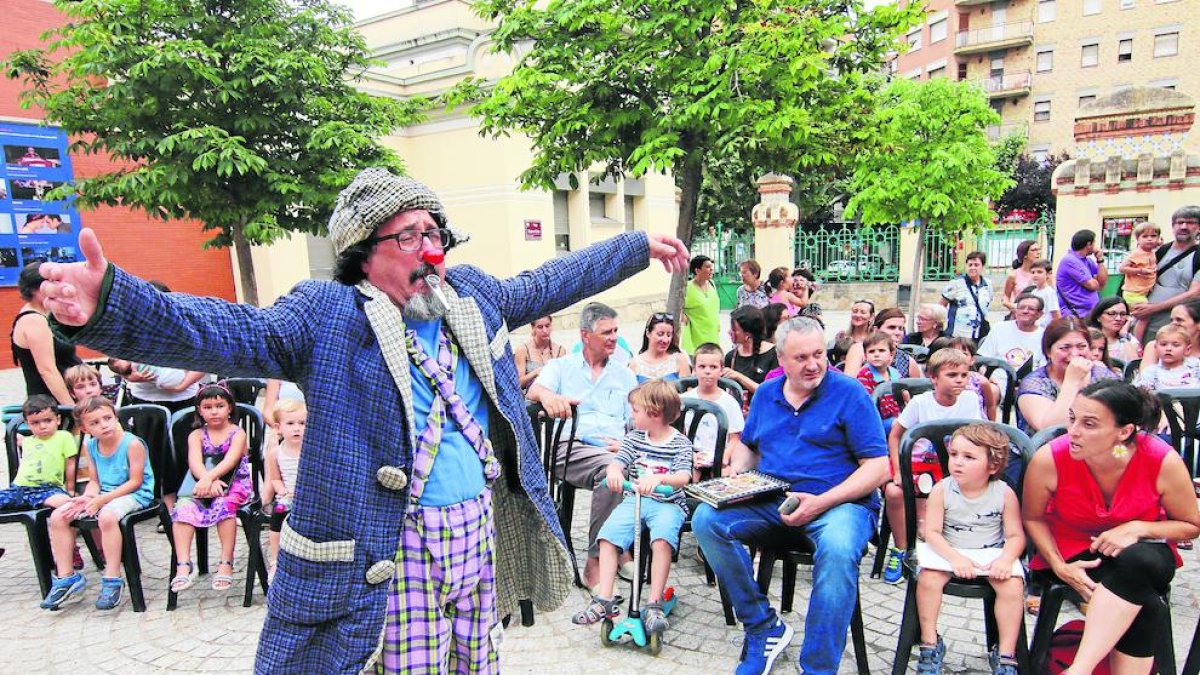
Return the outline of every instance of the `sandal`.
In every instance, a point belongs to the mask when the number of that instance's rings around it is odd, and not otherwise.
[[[197,577],[197,572],[192,561],[178,563],[177,568],[187,567],[188,571],[187,575],[181,574],[177,574],[172,580],[170,584],[170,590],[175,593],[181,592],[191,587],[194,583]]]
[[[591,625],[605,619],[610,619],[617,616],[620,612],[616,599],[604,599],[597,596],[593,595],[589,604],[585,609],[572,617],[572,622],[577,625]]]
[[[232,574],[222,574],[218,573],[213,576],[211,584],[212,589],[216,591],[227,591],[232,587],[234,579]],[[228,566],[232,573],[233,567],[233,560],[222,560],[218,562],[218,568],[221,566]]]
[[[1032,616],[1036,616],[1039,614],[1041,597],[1038,595],[1031,595],[1025,598],[1025,612]]]

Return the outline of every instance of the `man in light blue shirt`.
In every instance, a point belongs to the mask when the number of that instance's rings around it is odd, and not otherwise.
[[[569,465],[564,465],[566,450],[560,447],[555,470],[561,478],[578,488],[593,490],[589,522],[588,558],[584,571],[584,581],[589,587],[595,583],[598,563],[597,533],[609,514],[621,502],[621,494],[605,489],[594,489],[604,477],[625,433],[629,414],[628,395],[637,385],[636,377],[629,368],[612,358],[617,345],[618,326],[616,311],[600,303],[589,303],[580,314],[580,330],[583,349],[547,363],[531,387],[527,398],[541,404],[550,417],[570,417],[570,405],[577,404],[578,410],[575,447],[571,449]]]

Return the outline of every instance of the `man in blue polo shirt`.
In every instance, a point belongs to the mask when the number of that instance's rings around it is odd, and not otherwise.
[[[824,333],[819,323],[807,318],[794,318],[780,325],[775,335],[780,363],[787,377],[765,381],[755,394],[741,439],[748,452],[734,461],[736,471],[753,469],[789,482],[791,492],[801,503],[790,515],[781,516],[778,511],[784,496],[720,510],[702,504],[693,516],[692,527],[697,540],[746,630],[744,651],[736,674],[766,673],[791,641],[794,630],[779,618],[756,583],[745,544],[781,544],[791,539],[810,539],[816,550],[812,592],[806,618],[804,642],[799,659],[800,672],[809,675],[837,673],[857,596],[859,565],[876,524],[879,507],[877,490],[888,477],[887,448],[880,418],[869,396],[856,380],[827,368]]]
[[[569,418],[571,404],[577,404],[576,443],[570,451],[570,465],[564,465],[566,457],[565,447],[560,447],[556,469],[558,475],[577,488],[592,490],[589,524],[589,554],[584,570],[584,583],[590,587],[598,581],[598,549],[596,538],[600,527],[621,500],[621,494],[605,489],[594,489],[603,478],[625,434],[629,414],[628,395],[637,385],[636,377],[628,367],[614,358],[619,330],[616,311],[603,304],[594,302],[585,306],[580,315],[582,350],[548,362],[530,388],[528,399],[541,403],[550,417]]]

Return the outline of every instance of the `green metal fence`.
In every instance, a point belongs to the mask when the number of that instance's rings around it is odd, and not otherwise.
[[[714,282],[717,288],[722,309],[733,309],[736,305],[736,290],[741,284],[739,266],[741,262],[754,256],[754,234],[740,234],[735,231],[727,231],[719,227],[715,235],[703,235],[694,237],[689,248],[692,255],[705,255],[714,261]]]
[[[875,281],[882,282],[896,282],[899,278],[899,227],[894,225],[865,227],[849,223],[798,227],[794,236],[794,258],[796,267],[809,269],[826,283]]]
[[[923,279],[929,281],[951,280],[957,273],[956,239],[931,229],[927,229],[925,233],[925,256],[923,272]]]

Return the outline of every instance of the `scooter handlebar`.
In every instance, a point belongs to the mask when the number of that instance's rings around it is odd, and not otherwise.
[[[654,490],[657,493],[664,496],[671,496],[675,491],[675,489],[669,486],[663,485],[657,485]],[[636,491],[636,489],[632,482],[628,480],[624,480],[622,486],[624,490],[632,491]],[[601,486],[607,486],[607,477],[601,481]]]

